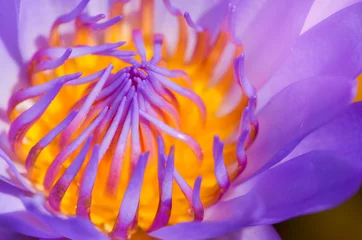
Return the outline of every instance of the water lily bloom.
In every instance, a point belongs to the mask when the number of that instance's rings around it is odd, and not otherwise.
[[[8,103],[2,115],[4,134],[1,142],[0,225],[7,239],[20,239],[29,236],[45,239],[207,239],[217,237],[229,239],[280,239],[271,225],[292,217],[332,208],[353,195],[360,186],[362,174],[361,154],[362,120],[362,103],[352,103],[356,93],[356,78],[362,71],[362,3],[354,4],[332,15],[300,36],[301,30],[314,0],[187,1],[153,0],[127,1],[70,1],[22,0],[1,2],[1,75],[1,104]]]

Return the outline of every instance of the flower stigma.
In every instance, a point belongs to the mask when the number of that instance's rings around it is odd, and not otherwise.
[[[29,86],[14,93],[9,102],[8,112],[11,122],[9,137],[11,147],[27,170],[27,176],[37,190],[47,196],[48,207],[53,211],[70,216],[77,216],[89,219],[96,227],[111,237],[118,239],[132,238],[138,231],[149,232],[165,226],[187,221],[203,221],[204,209],[216,203],[228,189],[232,181],[244,171],[247,162],[245,150],[257,136],[258,126],[254,113],[256,102],[255,89],[244,76],[244,59],[242,48],[233,31],[233,17],[236,6],[230,5],[222,26],[216,33],[200,26],[193,21],[189,13],[183,14],[166,0],[163,4],[177,20],[178,36],[175,51],[168,46],[166,36],[155,32],[153,23],[155,4],[153,0],[142,0],[135,21],[122,14],[129,1],[115,1],[110,9],[110,19],[102,22],[104,15],[89,16],[85,11],[88,1],[84,0],[69,13],[57,18],[52,26],[47,47],[39,49],[33,56],[27,67]],[[59,27],[70,22],[76,24],[72,40],[63,38]],[[192,33],[196,40],[193,45],[188,37]],[[190,56],[185,55],[190,48]]]

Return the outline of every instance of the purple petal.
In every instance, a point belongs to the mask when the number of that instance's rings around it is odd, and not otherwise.
[[[247,194],[231,200],[217,204],[205,212],[205,221],[201,223],[183,223],[168,227],[163,228],[150,234],[154,237],[169,239],[204,239],[223,235],[229,232],[235,231],[243,227],[276,223],[293,217],[328,209],[339,204],[357,192],[361,184],[361,168],[356,168],[354,164],[346,163],[345,159],[325,151],[314,151],[291,160],[285,163],[268,170],[254,179],[255,184]]]
[[[0,39],[0,71],[3,76],[6,76],[1,83],[0,98],[0,130],[8,129],[9,124],[8,123],[8,118],[6,113],[7,103],[15,86],[18,81],[18,75],[20,67],[18,65],[15,60],[12,59],[9,53],[6,49],[6,46],[2,39]]]
[[[0,181],[0,203],[1,201],[0,210],[0,226],[22,234],[36,237],[45,238],[54,238],[62,236],[58,234],[45,224],[41,222],[35,217],[28,212],[27,212],[23,203],[20,198],[22,196],[26,196],[28,193],[11,185],[4,182]]]
[[[0,176],[0,180],[5,182],[19,189],[26,191],[32,192],[32,188],[30,187],[28,183],[25,179],[19,172],[15,164],[4,151],[0,148],[0,170],[1,168]]]
[[[10,240],[14,239],[21,240],[30,240],[34,239],[34,238],[17,233],[4,228],[1,228],[0,226],[0,234],[2,239],[5,240]]]
[[[114,1],[90,1],[87,6],[88,12],[89,10],[90,15],[96,15],[100,13],[107,14],[109,10],[110,3]],[[107,17],[106,18],[107,20]]]
[[[155,12],[163,14],[155,14],[155,32],[163,34],[167,40],[166,44],[171,47],[171,51],[175,50],[178,40],[178,22],[176,17],[170,13],[163,2],[164,1],[155,1]],[[168,0],[174,9],[178,9],[182,14],[186,11],[188,12],[193,20],[197,20],[206,12],[211,8],[217,5],[217,3],[222,2],[221,0],[200,0],[196,1],[192,0]],[[210,25],[214,22],[215,21],[211,21]],[[226,1],[222,1],[225,3]]]
[[[256,0],[252,1],[236,1],[235,23],[236,37],[240,39],[244,47],[247,58],[246,63],[246,74],[248,78],[253,80],[253,84],[258,88],[262,86],[280,66],[286,58],[300,33],[308,13],[314,0],[298,1],[300,0],[267,0]],[[203,11],[201,11],[193,1],[172,1],[175,7],[184,11],[188,11],[193,19],[199,19],[198,23],[201,27],[211,30],[214,39],[216,34],[221,27],[226,28],[222,25],[225,18],[230,21],[230,16],[228,16],[229,1],[209,1],[205,7],[202,3]]]
[[[347,162],[344,156],[337,155],[328,151],[314,151],[300,156],[269,170],[260,176],[251,192],[257,195],[263,205],[262,207],[263,211],[256,224],[267,224],[279,222],[297,216],[312,213],[328,209],[336,206],[350,197],[357,192],[361,184],[361,169],[362,163],[357,156]],[[243,196],[226,202],[220,209],[214,209],[218,211],[230,203],[232,205],[236,203],[245,196]],[[269,186],[279,186],[274,189]]]
[[[281,239],[277,232],[272,225],[264,225],[260,226],[256,226],[243,228],[239,231],[233,232],[221,237],[215,238],[215,240],[279,240]]]
[[[361,155],[362,148],[361,144],[362,134],[362,102],[358,102],[352,104],[339,115],[327,124],[309,135],[302,141],[284,161],[313,150],[325,150],[332,151],[346,158],[346,161],[353,160],[357,156]]]
[[[24,62],[23,61],[20,53],[17,38],[18,40],[18,28],[19,12],[20,0],[9,1],[5,0],[1,0],[0,3],[1,8],[0,9],[0,22],[5,23],[6,24],[1,25],[0,30],[0,37],[4,44],[4,50],[7,51],[11,59],[20,65]],[[5,55],[0,55],[3,56]]]
[[[35,51],[39,46],[41,38],[48,38],[52,25],[59,16],[69,12],[77,5],[79,1],[67,0],[56,0],[52,1],[44,0],[39,0],[35,2],[31,0],[22,0],[20,1],[18,33],[19,46],[22,56],[25,61],[29,60],[35,52]],[[42,48],[44,45],[42,42]]]
[[[345,76],[351,78],[356,78],[362,70],[362,3],[358,3],[343,10],[335,14],[319,24],[301,36],[294,47],[291,54],[283,65],[261,90],[258,99],[259,107],[264,105],[274,95],[290,84],[297,81],[314,76]]]
[[[217,1],[219,2],[207,11],[204,12],[200,17],[198,21],[198,25],[202,26],[201,27],[210,31],[212,35],[212,41],[214,40],[217,35],[217,34],[221,27],[222,23],[226,16],[228,12],[228,9],[229,1]],[[196,18],[196,14],[192,14],[192,11],[190,14],[194,19]],[[190,4],[190,11],[192,7]]]
[[[75,217],[63,218],[65,217],[59,217],[53,214],[48,212],[44,207],[45,203],[45,199],[41,196],[36,196],[29,198],[24,198],[22,199],[26,207],[27,211],[33,215],[43,223],[47,225],[52,227],[55,231],[61,233],[62,236],[71,239],[84,239],[97,240],[108,239],[105,235],[97,230],[91,222],[83,218]]]
[[[315,1],[309,13],[303,28],[302,32],[304,32],[308,30],[312,27],[314,26],[328,17],[341,10],[353,4],[362,1],[360,0],[344,0],[332,1],[328,1],[324,0],[326,1]]]
[[[259,132],[256,139],[247,152],[247,156],[250,161],[243,173],[236,182],[240,182],[247,178],[256,171],[263,166],[263,169],[277,163],[290,153],[293,149],[304,137],[339,113],[353,99],[354,91],[355,81],[340,77],[316,77],[297,82],[291,85],[282,91],[277,95],[258,113],[257,118],[259,121]],[[267,163],[268,165],[262,166]]]
[[[186,11],[190,14],[193,19],[198,19],[205,13],[212,8],[216,6],[219,3],[224,1],[220,0],[199,0],[195,2],[196,1],[190,0],[170,0],[170,2],[174,8],[179,9],[182,13],[182,14]]]
[[[314,0],[270,0],[266,1],[262,0],[241,2],[237,8],[236,24],[237,36],[240,38],[245,50],[245,54],[246,58],[245,67],[246,76],[250,79],[256,88],[260,88],[272,75],[280,66],[284,62],[300,33],[308,13]]]

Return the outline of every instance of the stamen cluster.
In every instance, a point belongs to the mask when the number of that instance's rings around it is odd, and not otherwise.
[[[191,187],[174,166],[175,147],[171,146],[169,153],[165,155],[165,138],[183,142],[190,148],[201,164],[205,161],[202,147],[194,137],[182,131],[182,119],[185,117],[180,115],[178,98],[183,97],[189,99],[198,109],[200,122],[206,123],[207,117],[206,107],[202,98],[192,90],[193,81],[185,71],[168,69],[161,64],[163,60],[163,36],[159,34],[153,35],[153,57],[147,60],[147,53],[141,29],[135,29],[132,33],[133,43],[136,51],[120,49],[126,42],[108,43],[93,46],[84,44],[71,47],[61,47],[58,30],[59,25],[75,20],[78,31],[104,31],[118,23],[123,17],[117,16],[102,23],[97,22],[105,17],[102,13],[93,17],[83,13],[88,1],[84,0],[70,13],[60,17],[54,22],[50,40],[52,47],[39,50],[34,56],[29,66],[29,76],[41,75],[67,68],[67,64],[85,57],[111,58],[121,62],[121,68],[112,63],[103,69],[84,76],[80,73],[65,74],[54,79],[45,81],[13,94],[9,104],[9,115],[14,116],[9,133],[9,139],[14,151],[19,153],[26,142],[32,143],[25,159],[25,165],[30,175],[44,166],[40,164],[42,152],[48,149],[56,149],[55,157],[45,167],[40,189],[47,194],[50,206],[56,211],[62,211],[62,202],[71,186],[78,188],[75,215],[92,219],[93,200],[92,195],[98,190],[96,182],[101,173],[106,175],[101,191],[109,197],[123,196],[116,219],[111,231],[113,237],[126,238],[137,223],[137,216],[145,171],[152,160],[156,159],[159,196],[158,208],[155,216],[147,231],[153,231],[169,223],[172,207],[173,180],[181,190],[190,207],[194,221],[203,221],[204,207],[200,195],[202,177],[198,176]],[[214,173],[220,192],[218,200],[229,187],[231,180],[241,173],[246,165],[245,149],[252,141],[256,134],[258,127],[254,112],[256,101],[256,91],[243,74],[244,55],[234,60],[234,70],[237,81],[249,102],[243,111],[238,131],[227,140],[227,144],[236,143],[236,159],[237,169],[231,178],[223,156],[224,144],[217,135],[213,140],[213,149]],[[45,117],[61,115],[59,123],[52,127],[37,141],[29,140],[29,132],[35,126],[43,124]],[[205,35],[206,30],[196,24],[186,11],[182,24],[185,28],[186,23],[197,32]],[[73,88],[83,88],[82,96],[69,99],[64,98],[63,92]],[[74,101],[68,110],[54,109],[54,104],[65,100]],[[126,166],[129,177],[126,186],[121,187],[121,174]],[[182,16],[180,11],[172,7],[168,0],[164,2],[171,13],[178,17]],[[32,100],[32,105],[24,111],[18,109],[21,102]],[[184,82],[180,84],[170,79],[180,79]]]

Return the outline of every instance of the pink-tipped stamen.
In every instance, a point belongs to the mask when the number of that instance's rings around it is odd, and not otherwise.
[[[215,136],[214,139],[213,149],[214,165],[214,170],[217,181],[222,193],[223,193],[228,189],[230,185],[230,181],[226,167],[224,162],[223,151],[224,145],[220,140],[218,136]]]
[[[105,116],[109,108],[105,108],[93,122],[72,142],[63,149],[56,157],[47,170],[46,173],[44,180],[44,188],[48,190],[52,188],[55,177],[58,172],[60,167],[66,160],[80,145],[91,133]]]
[[[78,199],[76,211],[76,215],[82,217],[89,219],[90,219],[90,211],[92,200],[92,193],[97,173],[98,166],[99,162],[99,147],[96,143],[96,145],[94,145],[92,155],[83,174],[80,185],[79,197]]]
[[[114,25],[122,20],[122,16],[117,16],[113,18],[106,21],[102,23],[95,23],[91,24],[91,28],[95,30],[104,30]]]
[[[141,58],[142,62],[145,61],[146,61],[146,52],[143,37],[141,31],[142,30],[137,29],[132,32],[133,37],[133,41]]]
[[[15,145],[20,143],[25,136],[28,131],[43,114],[55,98],[61,89],[64,83],[59,82],[39,100],[31,107],[14,120],[10,127],[8,136],[10,144],[13,150],[15,150]]]
[[[73,50],[69,48],[65,50],[64,54],[57,59],[55,60],[44,60],[39,62],[36,66],[36,70],[37,72],[52,69],[54,69],[64,64],[69,57],[71,56],[72,51]]]
[[[154,45],[153,52],[153,56],[151,60],[150,59],[150,63],[154,64],[158,64],[161,60],[162,56],[162,48],[163,40],[164,36],[161,34],[155,34],[154,36],[153,47]]]
[[[137,213],[140,199],[140,194],[143,182],[145,168],[146,168],[148,157],[148,153],[144,153],[146,154],[141,154],[139,158],[136,166],[123,198],[117,219],[112,231],[111,236],[115,238],[122,238],[126,239],[128,237],[128,233],[133,224],[136,220]]]
[[[157,118],[153,117],[149,114],[141,110],[139,110],[140,115],[145,118],[162,131],[171,136],[182,141],[188,145],[193,151],[198,160],[201,161],[203,158],[203,152],[201,146],[190,136],[177,130],[172,128],[166,124],[157,119]]]
[[[66,145],[70,140],[73,134],[81,123],[82,123],[84,119],[88,113],[97,97],[105,83],[110,74],[111,70],[113,69],[113,65],[109,65],[109,66],[104,73],[91,92],[86,99],[84,103],[80,109],[78,114],[74,120],[71,123],[64,131],[61,137],[60,142],[60,146],[62,147]]]
[[[192,207],[194,215],[194,221],[202,221],[204,217],[204,208],[202,203],[200,199],[200,193],[202,177],[198,177],[195,181],[193,190],[192,199]]]
[[[153,231],[158,229],[166,225],[169,221],[172,207],[172,186],[174,167],[174,147],[171,147],[169,155],[167,159],[166,168],[165,166],[164,175],[162,181],[163,182],[158,184],[161,185],[160,192],[160,198],[157,212],[152,224],[148,230],[149,231]]]
[[[55,21],[53,25],[53,27],[62,24],[75,20],[76,18],[77,17],[83,12],[90,0],[82,0],[72,11],[68,13],[58,17]]]
[[[14,110],[15,108],[19,103],[28,99],[38,97],[44,94],[49,91],[53,88],[59,83],[65,83],[65,85],[70,82],[79,79],[79,77],[83,74],[81,73],[74,73],[76,74],[72,74],[61,76],[63,77],[56,78],[51,81],[38,85],[33,86],[28,88],[28,89],[17,92],[12,95],[9,101],[8,110],[8,115],[10,115],[10,112]]]
[[[171,2],[169,1],[171,0],[163,0],[163,2],[165,6],[170,13],[175,16],[179,16],[182,15],[181,11],[178,9],[172,6]]]
[[[156,78],[160,83],[169,89],[173,91],[178,93],[183,96],[190,99],[198,108],[201,117],[204,123],[206,120],[207,111],[206,113],[206,107],[203,101],[197,94],[192,91],[185,88],[173,82],[162,76],[158,76],[156,77],[153,73],[149,73],[150,79]]]
[[[117,143],[115,152],[113,156],[107,182],[107,192],[113,195],[116,194],[120,178],[121,170],[126,147],[127,145],[127,140],[131,125],[131,112],[128,112],[128,114],[124,123]]]
[[[89,151],[92,139],[92,136],[90,136],[82,148],[80,152],[71,164],[66,170],[62,176],[61,176],[52,189],[49,194],[49,203],[55,211],[60,211],[60,205],[63,198],[68,188],[80,169],[86,157],[88,151]]]
[[[93,24],[105,18],[105,15],[104,14],[100,14],[93,16],[91,16],[85,13],[84,13],[80,15],[78,19],[85,25],[88,25]]]
[[[118,127],[120,127],[120,124],[123,113],[124,114],[126,99],[126,97],[124,97],[121,103],[118,108],[117,112],[109,128],[100,145],[99,154],[99,158],[102,159],[110,145],[112,140],[114,137]]]
[[[235,75],[237,79],[245,94],[250,98],[254,96],[256,96],[256,90],[254,87],[246,77],[244,71],[244,67],[245,57],[243,53],[241,56],[237,57],[234,61],[234,69]]]
[[[186,11],[184,14],[184,17],[189,27],[193,28],[194,29],[198,32],[201,32],[205,30],[199,25],[194,22],[191,17],[189,13],[189,12]]]
[[[137,158],[138,159],[141,152],[140,144],[139,123],[140,122],[139,115],[139,105],[138,100],[137,93],[135,93],[132,103],[131,110],[131,158],[131,164],[133,169],[136,165]]]
[[[37,143],[32,147],[27,156],[25,163],[25,167],[29,170],[34,166],[37,159],[39,155],[45,147],[46,147],[64,130],[70,123],[75,117],[78,113],[78,111],[73,111],[60,123],[55,127],[44,137]]]

